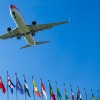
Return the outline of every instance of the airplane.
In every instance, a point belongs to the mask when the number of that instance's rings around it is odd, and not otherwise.
[[[36,42],[34,38],[35,34],[39,31],[40,31],[52,28],[54,26],[60,25],[63,24],[69,23],[69,20],[67,21],[53,23],[45,24],[40,24],[38,25],[36,21],[33,21],[31,25],[27,25],[25,22],[25,21],[22,16],[18,8],[14,5],[10,5],[9,9],[10,7],[10,12],[11,16],[16,24],[17,26],[16,28],[12,29],[10,28],[12,27],[8,27],[7,29],[7,33],[0,36],[0,39],[4,40],[14,38],[12,37],[16,37],[18,41],[19,40],[23,37],[24,37],[24,38],[28,44],[20,48],[20,49],[29,47],[42,44],[50,42],[51,41]]]

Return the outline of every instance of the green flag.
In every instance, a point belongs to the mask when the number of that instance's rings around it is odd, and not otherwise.
[[[57,93],[57,98],[59,98],[59,100],[62,100],[62,96],[58,88],[59,87],[56,87]]]
[[[26,94],[30,97],[30,95],[27,83],[25,79],[24,80],[24,90]]]

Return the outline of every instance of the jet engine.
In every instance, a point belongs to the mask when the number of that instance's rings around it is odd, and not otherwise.
[[[38,30],[38,26],[35,20],[34,22],[33,20],[32,24],[33,30],[36,32]]]
[[[8,26],[7,31],[11,37],[12,38],[13,37],[12,34],[13,32],[11,28],[9,27]]]

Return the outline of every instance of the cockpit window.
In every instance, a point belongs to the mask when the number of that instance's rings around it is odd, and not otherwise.
[[[13,15],[15,15],[15,12],[12,12]]]

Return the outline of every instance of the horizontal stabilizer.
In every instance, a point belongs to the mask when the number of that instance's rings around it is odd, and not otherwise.
[[[44,44],[49,42],[51,41],[45,41],[41,42],[36,42],[36,45]],[[33,46],[29,44],[26,45],[20,48],[21,49]]]
[[[26,45],[20,48],[21,49],[29,47],[31,47],[31,45],[29,44]]]
[[[45,41],[41,42],[36,42],[36,45],[44,44],[49,42],[51,41]]]

